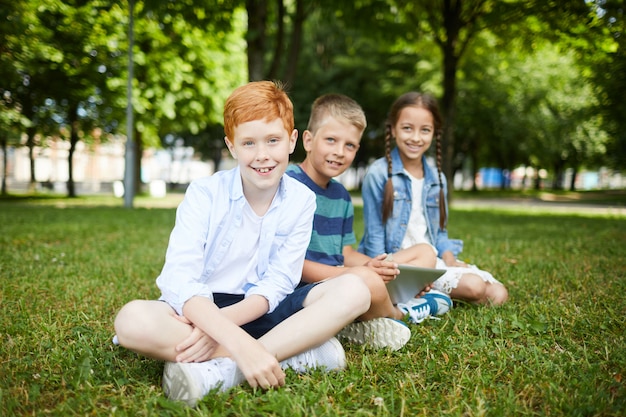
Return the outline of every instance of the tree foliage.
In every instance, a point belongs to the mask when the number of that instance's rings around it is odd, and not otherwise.
[[[363,165],[382,154],[381,128],[391,101],[408,90],[422,90],[438,96],[446,121],[444,144],[447,176],[470,161],[474,170],[487,164],[509,170],[521,164],[549,169],[558,179],[566,168],[579,169],[608,163],[617,168],[624,166],[626,147],[624,112],[625,33],[624,0],[566,1],[421,0],[410,2],[391,0],[359,0],[348,4],[328,1],[145,0],[136,2],[133,95],[138,156],[144,146],[169,146],[165,138],[180,138],[217,162],[222,148],[221,111],[226,95],[248,79],[277,79],[286,82],[295,105],[297,128],[305,129],[311,102],[323,92],[340,92],[355,98],[365,109],[369,122],[356,163]],[[27,2],[2,2],[0,10],[7,18],[0,21],[0,132],[3,144],[15,144],[23,132],[32,151],[39,138],[52,134],[69,141],[72,150],[78,140],[88,140],[93,127],[100,126],[107,135],[125,131],[129,3],[116,0],[34,0]],[[69,195],[74,195],[70,173]],[[295,158],[303,158],[301,148]]]

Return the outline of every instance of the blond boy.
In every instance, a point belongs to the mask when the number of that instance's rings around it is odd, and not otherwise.
[[[425,267],[433,267],[436,260],[434,251],[427,245],[420,245],[408,250],[393,254],[393,262],[387,260],[387,253],[371,258],[357,251],[352,246],[356,241],[353,229],[354,210],[350,195],[343,185],[334,179],[346,171],[352,163],[360,146],[361,137],[366,127],[366,119],[362,109],[352,98],[339,94],[328,94],[320,97],[313,103],[309,122],[302,138],[307,158],[299,165],[291,165],[286,172],[308,186],[317,195],[317,206],[311,240],[304,263],[302,282],[311,283],[341,276],[347,273],[353,273],[361,277],[367,284],[371,294],[371,305],[367,312],[359,316],[359,320],[346,328],[339,335],[345,339],[378,347],[389,347],[395,350],[399,349],[410,339],[410,330],[401,320],[407,313],[392,303],[385,282],[394,279],[399,272],[397,263],[405,263]],[[429,311],[425,311],[424,317],[429,316]]]

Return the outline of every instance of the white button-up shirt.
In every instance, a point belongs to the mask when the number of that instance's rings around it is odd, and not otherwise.
[[[236,233],[250,233],[241,228],[243,207],[247,202],[243,193],[240,171],[237,167],[231,170],[218,172],[211,176],[193,181],[189,186],[176,214],[176,223],[171,233],[164,266],[156,282],[162,293],[160,299],[167,302],[181,315],[184,303],[195,295],[211,298],[213,293],[243,294],[247,296],[255,294],[263,296],[268,300],[270,313],[289,294],[293,291],[300,281],[305,254],[311,237],[313,217],[316,208],[315,195],[309,188],[287,175],[283,175],[277,192],[267,213],[262,217],[261,234],[248,237],[259,241],[257,259],[256,274],[244,277],[212,274],[216,267],[229,253],[238,249],[230,246]]]

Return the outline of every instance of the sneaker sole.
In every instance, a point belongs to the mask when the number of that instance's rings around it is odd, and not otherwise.
[[[394,351],[401,349],[409,340],[411,335],[410,329],[403,323],[393,319],[380,318],[371,320],[359,322],[354,322],[346,326],[338,335],[338,337],[349,342],[368,346],[379,349],[384,348],[389,348]]]
[[[187,404],[189,407],[194,408],[199,400],[203,397],[201,390],[194,384],[191,376],[183,366],[175,362],[168,362],[165,364],[162,384],[163,389],[168,399],[175,401],[181,401]]]

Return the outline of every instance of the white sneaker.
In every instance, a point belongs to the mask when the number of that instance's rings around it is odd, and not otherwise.
[[[370,320],[354,322],[347,325],[338,335],[339,338],[353,343],[365,345],[375,348],[389,348],[395,351],[400,349],[409,341],[411,334],[409,327],[402,321],[390,318],[378,318]]]
[[[280,362],[282,369],[290,368],[299,373],[303,373],[310,369],[319,368],[324,368],[327,370],[339,370],[345,368],[346,364],[345,352],[339,341],[333,337],[321,345],[299,354]]]
[[[231,358],[218,358],[206,362],[196,363],[165,362],[162,386],[167,397],[171,400],[184,402],[190,407],[195,407],[197,403],[201,399],[212,390],[216,388],[223,392],[234,386],[238,385],[244,381],[244,377],[237,367],[236,363]]]

